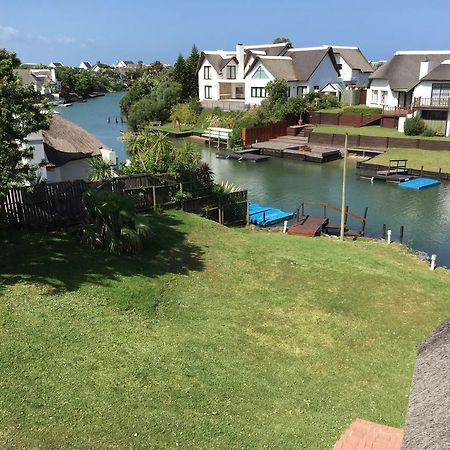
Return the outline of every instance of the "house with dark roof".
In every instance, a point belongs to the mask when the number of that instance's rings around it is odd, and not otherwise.
[[[82,61],[79,66],[79,69],[87,70],[91,70],[92,69],[92,65],[88,62],[86,61]]]
[[[79,180],[88,180],[90,167],[89,160],[94,157],[101,157],[112,165],[116,163],[116,153],[88,132],[59,114],[54,114],[49,129],[29,135],[26,140],[28,145],[33,148],[33,158],[23,163],[38,164],[45,160],[46,164],[40,171],[40,178],[49,182],[55,182]]]
[[[402,51],[396,53],[392,58],[373,73],[370,77],[371,82],[367,95],[367,105],[372,106],[407,108],[416,115],[420,115],[426,122],[428,127],[440,132],[445,135],[450,136],[450,51]]]
[[[59,67],[60,68],[65,66],[60,62],[52,62],[47,66],[50,68],[55,68]]]
[[[58,94],[61,88],[61,83],[57,80],[56,75],[55,69],[18,69],[17,73],[21,81],[23,86],[33,86],[36,92],[38,92],[46,96],[52,96],[57,99],[60,98]]]
[[[266,86],[268,82],[280,77],[288,82],[288,96],[302,95],[309,92],[319,92],[330,83],[340,83],[338,66],[331,47],[291,48],[285,43],[255,46],[246,46],[238,44],[235,51],[230,52],[220,51],[206,51],[201,53],[197,69],[199,80],[199,98],[203,105],[209,107],[219,107],[223,109],[247,109],[252,106],[260,104],[266,96]]]

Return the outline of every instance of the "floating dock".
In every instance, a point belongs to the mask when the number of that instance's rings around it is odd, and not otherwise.
[[[262,155],[245,152],[246,153],[241,153],[229,151],[218,151],[216,154],[216,158],[223,159],[229,159],[241,161],[245,161],[258,162],[267,161],[271,157],[267,155]]]
[[[306,216],[299,218],[299,222],[288,228],[288,234],[292,235],[296,235],[309,237],[313,237],[321,234],[321,233],[325,228],[328,223],[328,218],[324,217]]]
[[[281,210],[264,206],[254,203],[249,203],[249,215],[250,223],[263,227],[272,225],[289,220],[293,218],[293,213],[281,211]]]
[[[439,185],[441,182],[437,180],[430,178],[416,178],[411,180],[402,182],[399,185],[400,187],[405,188],[417,190],[419,190]]]

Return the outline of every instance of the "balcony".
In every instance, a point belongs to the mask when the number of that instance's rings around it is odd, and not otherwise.
[[[446,110],[450,110],[450,99],[449,95],[444,97],[437,97],[425,98],[421,97],[417,98],[414,98],[413,103],[413,109],[425,109]]]
[[[411,108],[403,107],[395,107],[383,106],[383,110],[382,113],[384,116],[391,117],[404,117],[411,113],[412,109]]]

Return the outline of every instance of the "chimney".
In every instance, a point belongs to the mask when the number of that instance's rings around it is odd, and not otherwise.
[[[237,44],[236,47],[236,55],[238,62],[237,74],[237,78],[242,80],[244,77],[244,73],[245,53],[243,44]]]
[[[51,71],[51,78],[54,83],[56,83],[56,72],[54,68],[52,68]]]
[[[427,59],[429,58],[425,58],[420,64],[419,79],[421,79],[427,75],[431,70],[431,62]]]

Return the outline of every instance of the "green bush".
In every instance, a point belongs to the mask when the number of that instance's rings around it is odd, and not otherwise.
[[[382,112],[382,108],[372,107],[367,106],[363,105],[354,105],[352,106],[344,107],[343,112],[348,113],[354,113],[367,115],[369,116],[379,114]]]
[[[151,230],[148,223],[148,218],[136,213],[136,201],[133,197],[120,193],[101,190],[99,191],[86,191],[83,196],[83,202],[85,214],[85,220],[82,226],[82,242],[91,248],[102,248],[112,253],[118,254],[135,252],[141,249],[145,240],[151,235]]]
[[[425,123],[421,117],[420,116],[416,116],[411,118],[407,118],[404,125],[404,131],[405,135],[413,136],[417,136],[422,134],[425,131],[426,127]]]
[[[191,198],[192,198],[192,194],[188,192],[178,191],[176,194],[171,197],[171,201],[175,203],[178,207],[182,207],[183,203],[187,200]]]
[[[426,127],[424,131],[421,134],[422,136],[427,137],[434,137],[436,134],[434,130],[430,128]]]

